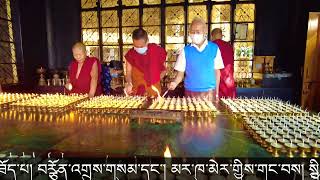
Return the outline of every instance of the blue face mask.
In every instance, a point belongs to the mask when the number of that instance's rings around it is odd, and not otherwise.
[[[137,53],[141,54],[145,54],[147,50],[147,46],[145,47],[140,48],[134,47],[134,48]]]
[[[113,78],[117,78],[118,76],[118,74],[117,73],[113,74],[112,72],[111,77]]]

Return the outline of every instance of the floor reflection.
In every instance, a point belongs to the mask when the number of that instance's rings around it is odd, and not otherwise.
[[[13,151],[19,151],[44,153],[52,150],[65,152],[66,155],[75,156],[131,156],[135,155],[144,156],[162,156],[166,146],[169,146],[173,157],[230,157],[234,156],[243,157],[247,157],[252,151],[254,156],[268,156],[263,149],[256,145],[242,130],[241,124],[223,115],[212,117],[197,119],[187,119],[180,123],[173,121],[168,122],[164,120],[154,119],[149,120],[143,119],[132,119],[128,116],[93,114],[86,114],[74,112],[62,113],[27,113],[12,111],[0,112],[0,140],[5,143],[0,145],[0,152]]]

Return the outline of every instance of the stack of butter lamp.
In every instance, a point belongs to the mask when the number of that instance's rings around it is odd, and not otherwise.
[[[320,117],[317,115],[313,115],[291,116],[282,115],[278,116],[251,116],[245,117],[243,122],[245,129],[247,129],[250,135],[263,147],[268,151],[272,153],[276,157],[282,156],[295,157],[300,157],[304,158],[309,157],[319,157],[320,141]]]
[[[19,100],[24,100],[37,96],[36,94],[20,93],[0,93],[0,109],[7,109],[9,106],[9,104],[15,102]]]
[[[226,106],[227,110],[235,116],[237,117],[241,116],[242,117],[248,115],[254,114],[259,115],[275,115],[280,114],[297,116],[302,115],[308,114],[309,113],[301,108],[302,107],[291,105],[290,103],[284,102],[280,100],[271,98],[262,98],[250,99],[246,98],[226,99],[222,98],[221,100],[224,105]]]
[[[96,112],[98,113],[102,112],[107,113],[123,113],[125,114],[130,112],[130,110],[142,108],[147,99],[146,97],[136,96],[129,96],[125,97],[121,96],[111,96],[107,95],[109,96],[101,96],[95,97],[89,100],[84,101],[77,105],[76,107],[78,111],[83,112],[87,112],[92,113]]]
[[[25,100],[20,100],[10,105],[11,106],[16,110],[21,111],[42,112],[64,112],[74,107],[75,104],[87,98],[87,96],[85,95],[71,94],[72,95],[52,94],[41,94],[43,95],[37,96],[37,97]]]
[[[176,97],[170,98],[171,97],[167,98],[160,98],[154,99],[152,103],[149,107],[148,109],[155,110],[161,110],[176,111],[180,111],[184,112],[186,116],[190,115],[192,117],[196,117],[194,116],[201,117],[207,117],[218,112],[216,108],[211,101],[208,100],[204,98],[189,98],[191,97],[184,98],[186,97],[180,98],[174,98]]]

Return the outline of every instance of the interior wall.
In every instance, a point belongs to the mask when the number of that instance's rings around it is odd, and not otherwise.
[[[74,43],[81,40],[80,29],[80,0],[70,0],[66,1],[62,0],[16,0],[19,1],[20,22],[22,42],[23,56],[23,83],[27,86],[23,88],[32,88],[37,83],[39,76],[36,72],[37,68],[42,67],[46,69],[67,69],[67,67],[72,58],[71,48]],[[49,56],[55,58],[49,63]],[[47,37],[50,32],[51,34],[51,39]],[[46,78],[51,78],[49,72]],[[52,17],[47,17],[49,13]],[[48,5],[49,3],[49,7],[45,7]]]
[[[302,106],[311,110],[320,111],[320,90],[319,92],[320,86],[320,13],[310,13],[309,17],[308,28],[305,56],[304,72],[304,76],[302,92],[302,99],[301,97]]]
[[[71,49],[73,44],[76,42],[81,41],[81,34],[80,25],[81,21],[80,10],[80,4],[79,0],[51,0],[52,6],[51,10],[52,12],[52,20],[53,26],[52,24],[53,29],[52,29],[54,36],[55,53],[56,61],[53,68],[60,69],[67,69],[70,62],[73,58]]]
[[[24,84],[27,86],[24,88],[32,88],[35,84],[39,78],[39,76],[36,72],[36,69],[40,67],[47,67],[48,63],[48,58],[47,39],[45,13],[45,5],[43,0],[27,0],[29,1],[19,0],[20,9],[20,16],[22,43],[24,67],[23,68]]]
[[[288,45],[289,33],[289,17],[290,19],[289,12],[289,4],[292,0],[280,0],[282,1],[274,0],[256,0],[256,38],[255,55],[260,56],[275,56],[275,63],[279,70],[286,70],[288,69],[286,61],[287,57],[286,56],[285,50]]]

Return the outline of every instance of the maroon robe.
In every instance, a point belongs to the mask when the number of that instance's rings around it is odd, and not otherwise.
[[[153,43],[149,43],[147,47],[148,47],[146,54],[140,54],[136,52],[133,48],[129,50],[125,56],[126,60],[131,64],[132,68],[132,74],[133,94],[138,95],[156,96],[158,94],[153,90],[151,89],[151,85],[155,86],[161,93],[160,76],[162,71],[166,70],[164,65],[167,53],[163,48]]]
[[[72,85],[72,90],[68,93],[87,94],[88,94],[90,90],[91,78],[91,73],[92,67],[95,62],[97,62],[98,68],[98,77],[97,88],[95,94],[95,96],[101,95],[102,93],[101,80],[101,67],[100,63],[98,59],[94,57],[86,57],[79,74],[78,78],[76,78],[78,66],[78,62],[75,60],[72,61],[69,66],[69,74],[70,82]]]
[[[233,48],[230,43],[227,42],[222,40],[214,40],[216,41],[212,41],[217,44],[220,50],[223,61],[225,68],[220,70],[221,73],[219,91],[219,97],[224,97],[235,98],[236,96],[236,90],[234,78],[234,55]]]

